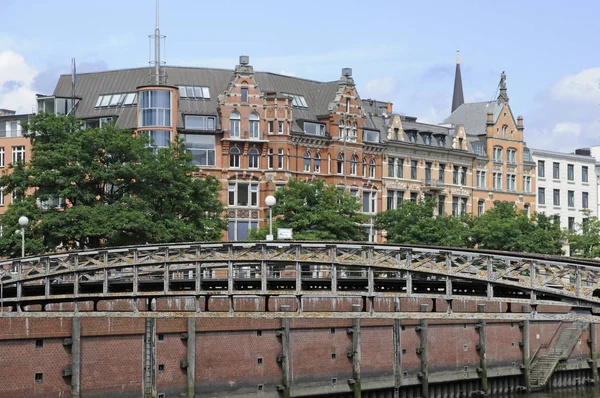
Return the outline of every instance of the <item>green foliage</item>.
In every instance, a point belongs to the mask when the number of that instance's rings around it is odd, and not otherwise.
[[[585,222],[576,226],[577,228],[574,230],[566,232],[572,254],[582,257],[589,258],[600,258],[600,221],[596,216],[591,216],[591,211],[588,209],[583,210]]]
[[[218,197],[219,182],[213,178],[195,179],[191,176],[195,169],[181,141],[154,153],[147,145],[147,139],[109,125],[93,129],[84,129],[80,122],[69,116],[40,114],[34,116],[27,126],[33,145],[32,158],[25,166],[21,164],[11,165],[0,179],[7,192],[29,193],[25,200],[16,202],[8,208],[3,223],[6,228],[22,215],[28,216],[31,221],[27,233],[27,253],[51,252],[59,246],[66,249],[166,242],[219,240],[225,224],[221,217],[223,209]],[[12,256],[19,254],[20,246],[14,244],[14,236],[6,234],[0,240],[0,254]],[[67,205],[61,209],[40,209],[35,203],[57,198],[63,199]]]
[[[530,219],[524,212],[517,209],[513,203],[501,202],[496,202],[494,207],[473,221],[473,225],[470,232],[473,240],[479,248],[483,249],[552,254],[562,254],[562,241],[563,235],[560,229],[560,223],[555,218],[546,216],[542,214],[537,214]]]
[[[274,235],[277,227],[292,228],[295,240],[331,240],[354,241],[364,240],[365,236],[359,224],[365,222],[365,217],[359,212],[360,206],[358,199],[333,185],[327,185],[321,180],[316,180],[309,182],[305,182],[295,179],[291,179],[286,186],[274,193],[278,203],[273,207],[274,227]],[[264,239],[268,232],[268,225],[257,231],[252,231],[248,239]]]
[[[414,244],[437,246],[470,247],[468,229],[469,217],[460,218],[445,216],[434,217],[435,202],[429,201],[414,202],[409,201],[403,203],[399,209],[385,211],[377,216],[376,227],[387,231],[387,240],[392,243]]]

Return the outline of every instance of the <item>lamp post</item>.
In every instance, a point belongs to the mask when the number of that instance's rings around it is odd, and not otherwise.
[[[21,216],[18,221],[19,224],[21,228],[21,235],[22,237],[21,252],[23,258],[25,255],[25,228],[28,224],[29,223],[29,219],[25,216]]]
[[[273,231],[272,212],[272,208],[276,203],[276,199],[274,196],[270,195],[265,198],[265,204],[270,207],[269,208],[269,226],[270,224],[269,231],[269,235],[265,236],[267,241],[272,241],[273,239]]]

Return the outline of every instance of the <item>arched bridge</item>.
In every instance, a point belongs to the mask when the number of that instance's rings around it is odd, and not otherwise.
[[[0,261],[0,317],[136,316],[147,317],[255,317],[263,318],[300,317],[451,319],[556,319],[596,321],[600,312],[600,263],[559,257],[528,256],[520,254],[460,249],[357,243],[284,242],[204,243],[174,244],[82,251]]]

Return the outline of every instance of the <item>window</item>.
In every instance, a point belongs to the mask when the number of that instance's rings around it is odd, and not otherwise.
[[[278,169],[283,169],[284,167],[284,150],[283,148],[279,148],[278,151]]]
[[[236,112],[232,112],[230,116],[230,137],[232,137],[239,138],[241,129],[240,126],[240,114]]]
[[[545,197],[546,193],[545,192],[545,188],[538,188],[538,204],[544,205],[545,203]]]
[[[379,132],[380,131],[363,129],[363,141],[368,142],[379,143]]]
[[[545,161],[542,160],[538,160],[538,177],[545,177]]]
[[[254,169],[258,169],[259,167],[259,152],[257,148],[251,148],[248,152],[249,168]]]
[[[341,139],[345,139],[344,128],[345,125],[343,120],[341,120],[339,121],[338,134]]]
[[[416,180],[417,178],[417,166],[418,162],[415,160],[411,160],[411,179]]]
[[[574,207],[575,205],[574,191],[569,190],[568,193],[568,206],[570,207]]]
[[[531,178],[530,176],[526,176],[524,177],[523,178],[523,191],[526,192],[531,192]]]
[[[530,150],[527,148],[526,147],[523,151],[523,161],[526,162],[530,162],[531,160]]]
[[[308,108],[307,102],[306,102],[305,98],[301,95],[294,94],[288,93],[282,93],[282,95],[286,96],[292,100],[292,105],[293,107],[302,108]]]
[[[461,215],[466,215],[467,198],[453,196],[452,201],[452,213],[453,217],[457,217]]]
[[[567,179],[570,181],[574,181],[574,165],[572,164],[567,164]]]
[[[424,134],[423,137],[424,143],[427,145],[431,145],[431,135],[429,134]]]
[[[13,146],[12,149],[12,162],[15,163],[24,163],[25,161],[25,146]]]
[[[516,191],[516,175],[512,174],[507,174],[506,177],[506,189],[509,191]]]
[[[455,165],[453,167],[453,184],[458,185],[459,181],[459,167]]]
[[[346,98],[346,113],[349,113],[350,111],[350,99],[348,98]]]
[[[377,212],[376,205],[377,192],[367,191],[363,191],[363,212],[366,213],[373,213]]]
[[[478,216],[479,216],[483,215],[484,211],[484,200],[481,200],[481,198],[478,202],[478,208],[477,212]]]
[[[500,190],[502,189],[502,173],[493,173],[493,189]]]
[[[494,147],[493,150],[493,158],[495,162],[502,162],[502,148],[500,147]]]
[[[35,342],[35,347],[38,348],[43,348],[44,344],[44,343],[43,339],[36,339]]]
[[[164,341],[165,335],[163,333],[159,333],[157,336],[158,341]]]
[[[362,164],[362,176],[366,177],[367,169],[367,163],[366,158],[363,157]]]
[[[439,148],[440,147],[445,147],[446,137],[444,136],[439,136],[437,139]]]
[[[43,372],[36,372],[34,375],[34,379],[35,383],[41,383],[43,382],[43,378],[44,376]]]
[[[375,176],[375,168],[376,170],[375,160],[373,157],[370,161],[369,168],[369,178],[374,178]]]
[[[357,124],[355,121],[352,126],[352,128],[350,136],[350,141],[351,141],[355,142],[357,139]]]
[[[350,175],[356,175],[357,173],[357,157],[354,155],[353,154],[351,158],[350,171]]]
[[[251,229],[258,229],[258,222],[254,221],[242,220],[230,220],[228,224],[228,241],[237,240],[242,241],[247,239],[249,235]]]
[[[553,165],[553,178],[555,179],[559,179],[560,177],[560,166],[558,162],[554,162]]]
[[[426,162],[425,165],[425,180],[427,181],[431,181],[431,169],[432,163],[430,162]]]
[[[303,165],[303,171],[306,172],[310,172],[311,155],[310,152],[306,151],[304,154]]]
[[[397,209],[401,208],[403,201],[404,197],[404,193],[403,191],[393,190],[388,190],[387,197],[387,208],[388,210],[393,209]]]
[[[388,177],[394,177],[395,171],[395,158],[388,157]]]
[[[259,133],[260,125],[259,116],[255,113],[251,113],[249,117],[249,131],[250,129],[249,135],[251,139],[258,139],[259,137]]]
[[[588,166],[582,166],[582,182],[588,182]],[[3,167],[3,161],[2,164],[1,163],[0,167]],[[3,148],[2,149],[3,151]]]
[[[211,131],[216,129],[216,117],[214,116],[187,115],[185,114],[184,119],[185,129],[192,130],[211,130]]]
[[[410,201],[413,202],[417,202],[418,198],[418,193],[416,192],[410,192]]]
[[[439,165],[439,180],[443,183],[445,180],[445,164],[441,163]]]
[[[230,167],[233,168],[239,168],[240,166],[240,152],[239,148],[235,147],[232,147],[229,152],[230,160]]]
[[[554,189],[553,192],[553,205],[558,206],[560,205],[560,190],[558,189]]]
[[[0,147],[0,168],[6,167],[5,166],[5,152],[4,147]]]
[[[394,128],[394,140],[398,141],[397,140],[399,139],[399,130],[398,128]]]
[[[481,188],[485,188],[486,186],[486,172],[484,171],[476,171],[476,187]]]
[[[320,136],[324,136],[326,135],[326,131],[325,126],[324,124],[308,122],[304,122],[304,131],[306,134]]]
[[[317,151],[317,153],[315,153],[314,166],[314,172],[316,173],[320,173],[320,166],[321,158],[320,160],[320,155]]]
[[[284,133],[284,122],[282,121],[278,121],[278,133],[280,134]]]
[[[460,184],[462,185],[466,185],[466,181],[467,169],[464,167],[461,168],[460,179]]]
[[[342,153],[340,153],[337,158],[337,174],[343,174],[344,172],[344,157]]]
[[[589,197],[587,192],[582,192],[582,208],[587,209],[589,206]]]
[[[439,195],[438,200],[438,215],[443,216],[445,213],[445,195]]]
[[[199,166],[216,166],[216,150],[215,137],[212,135],[186,134],[181,134],[187,148],[187,152],[192,153],[192,163]]]
[[[228,192],[228,206],[241,206],[245,207],[249,206],[253,207],[258,206],[258,183],[237,182],[233,183],[229,183]]]
[[[205,86],[178,86],[180,98],[191,99],[210,99],[210,94],[209,87]]]
[[[478,143],[474,143],[476,144],[473,144],[474,153],[477,155],[485,155],[483,147],[483,145]]]
[[[516,150],[511,148],[507,150],[507,162],[512,164],[516,164],[517,163],[516,158]]]
[[[248,101],[248,88],[246,87],[242,87],[241,90],[241,102],[243,103],[247,103]]]
[[[137,104],[137,93],[124,93],[120,94],[112,94],[100,95],[97,100],[95,106],[97,108],[101,107],[131,106]]]
[[[416,143],[417,139],[416,133],[414,132],[409,132],[408,134],[410,142],[412,143]]]
[[[396,160],[398,161],[397,162],[396,177],[399,178],[403,178],[403,166],[404,160],[400,158]]]
[[[524,203],[524,211],[527,217],[530,217],[531,215],[530,206],[527,202],[525,205]]]
[[[268,121],[268,134],[272,134],[273,132],[274,122],[272,121]]]
[[[568,217],[568,230],[573,230],[575,225],[575,218],[573,217]]]
[[[5,204],[5,191],[4,187],[0,187],[0,206],[4,206]]]
[[[157,126],[166,127],[171,127],[171,92],[167,90],[147,90],[143,91],[140,91],[140,104],[139,127],[145,127]]]
[[[171,132],[168,130],[145,130],[140,132],[140,134],[146,136],[149,141],[149,146],[153,147],[153,152],[156,153],[158,149],[163,148],[167,148],[169,145]]]
[[[267,167],[269,169],[273,169],[273,148],[269,148],[268,151],[267,158],[268,162]]]

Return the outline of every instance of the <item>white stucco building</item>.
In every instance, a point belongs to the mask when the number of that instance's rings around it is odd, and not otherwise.
[[[596,171],[596,159],[590,155],[590,150],[577,150],[575,154],[570,154],[532,149],[532,155],[537,167],[537,211],[549,215],[560,215],[561,229],[578,229],[585,217],[581,210],[589,209],[592,216],[598,216],[598,177]]]

